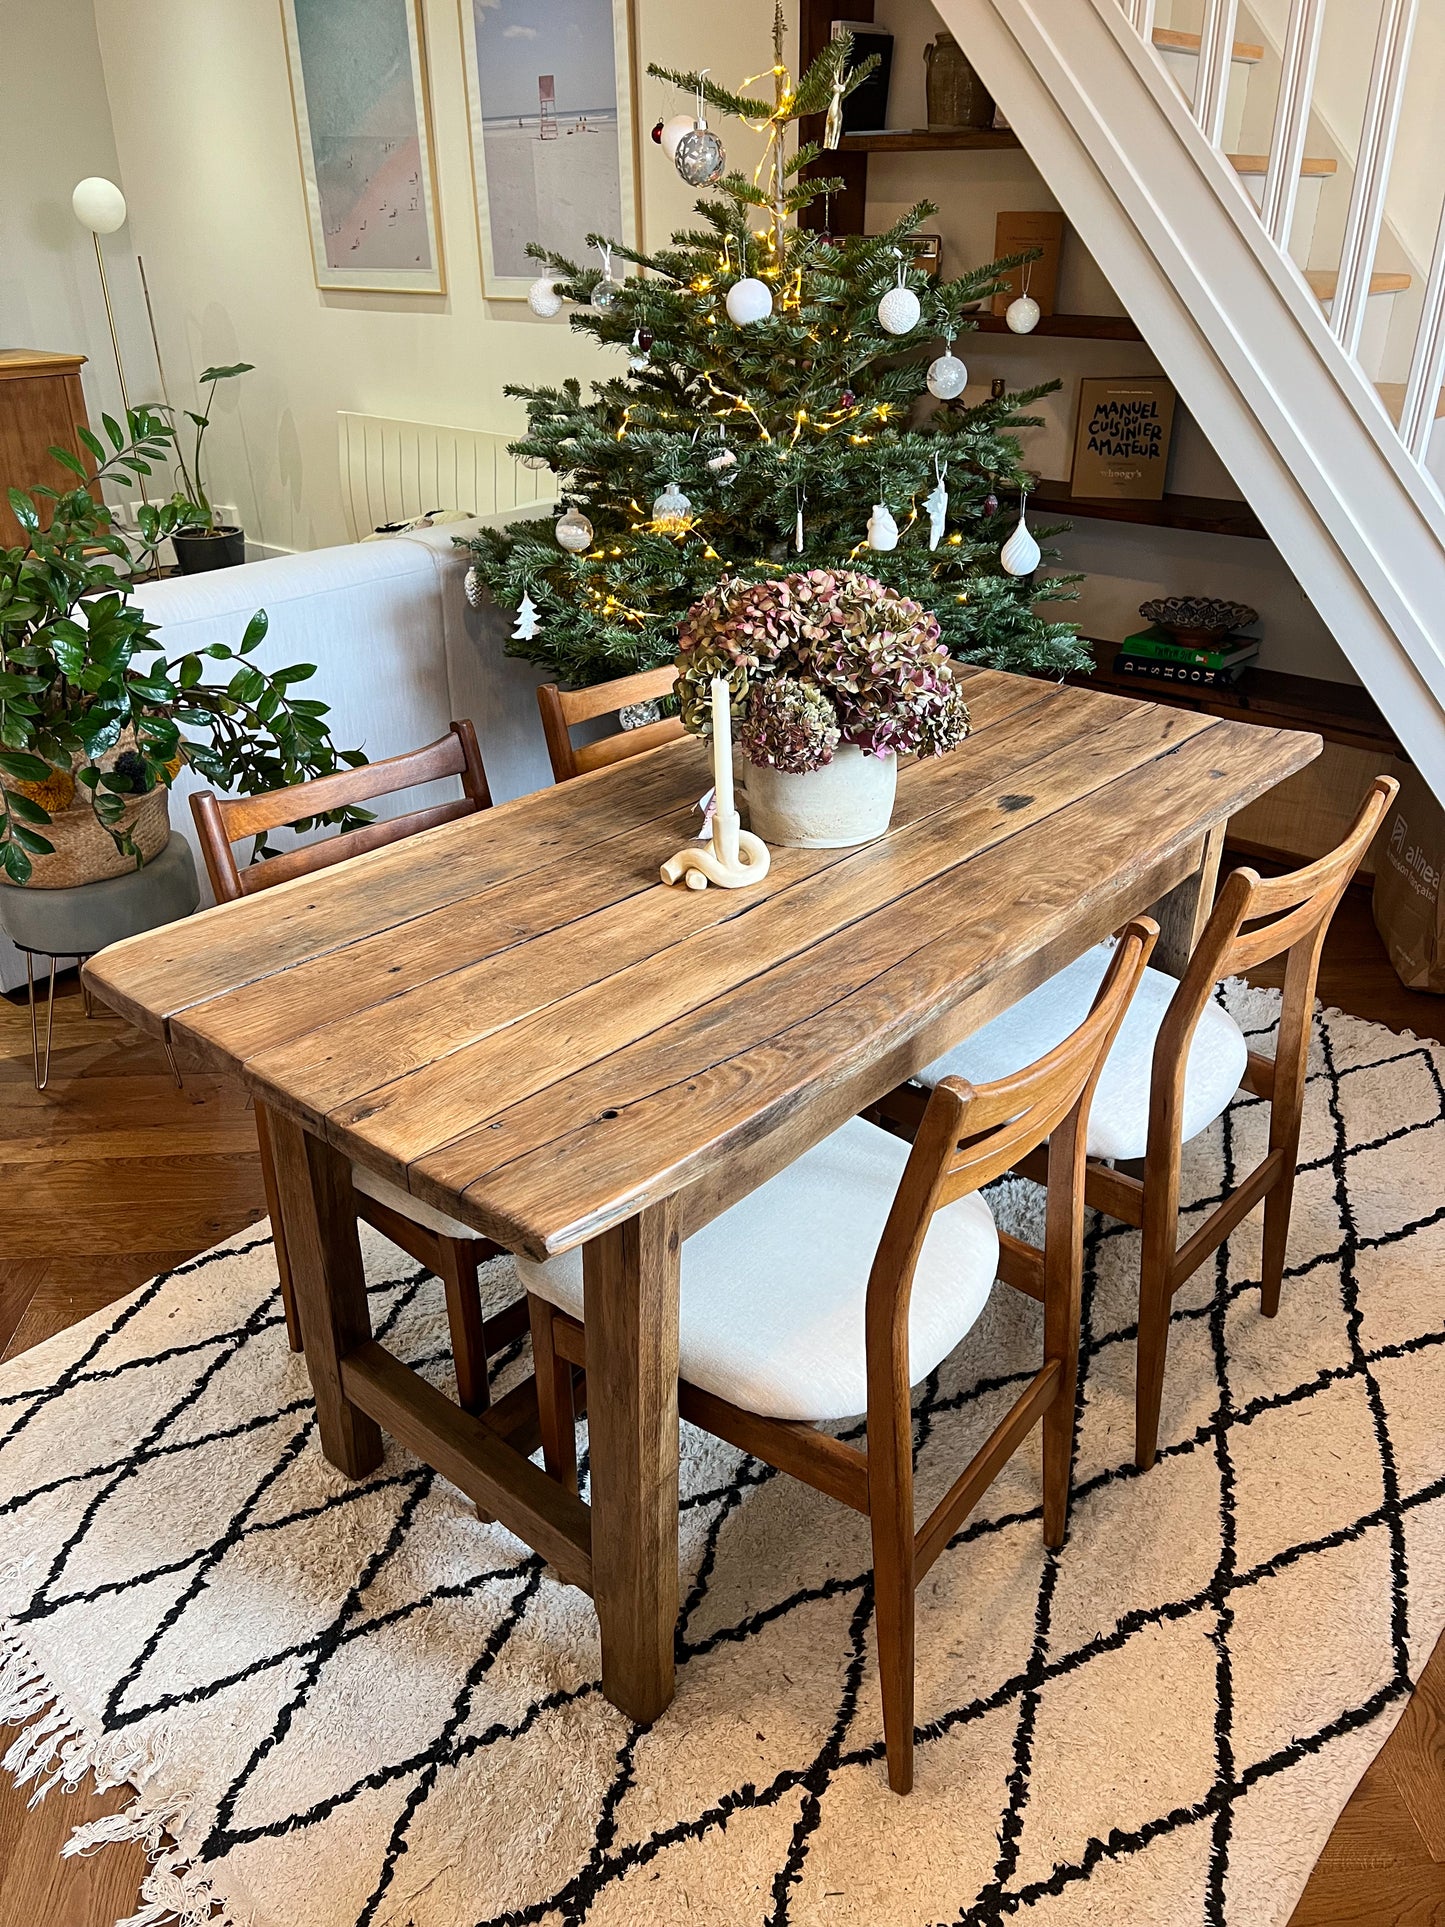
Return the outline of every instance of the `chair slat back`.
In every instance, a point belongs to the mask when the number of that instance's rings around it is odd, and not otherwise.
[[[683,735],[683,723],[671,716],[629,731],[621,729],[596,742],[576,747],[570,735],[574,726],[629,706],[670,696],[676,679],[676,668],[670,665],[568,692],[553,684],[543,684],[538,691],[539,708],[555,781],[564,782],[586,772],[625,760]]]
[[[217,902],[231,901],[316,871],[490,806],[490,795],[472,723],[454,720],[447,735],[421,748],[304,783],[253,796],[224,800],[205,790],[192,794],[190,801],[204,859]],[[463,797],[374,823],[311,844],[301,845],[243,869],[237,864],[233,844],[246,838],[450,776],[461,778]]]

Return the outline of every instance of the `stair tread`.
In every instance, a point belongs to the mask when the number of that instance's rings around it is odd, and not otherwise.
[[[1243,154],[1232,154],[1227,157],[1237,172],[1244,175],[1263,175],[1268,172],[1269,155]],[[1338,170],[1338,162],[1331,158],[1311,157],[1302,162],[1300,171],[1303,178],[1323,178],[1335,175]]]
[[[1201,46],[1201,34],[1156,26],[1152,34],[1153,44],[1164,51],[1175,51],[1198,54]],[[1263,45],[1234,41],[1232,49],[1232,60],[1255,65],[1264,59]]]
[[[1403,271],[1375,271],[1370,278],[1369,293],[1373,295],[1407,291],[1412,285],[1412,275]],[[1305,277],[1313,293],[1322,301],[1333,300],[1338,284],[1338,270],[1313,269],[1305,271]]]
[[[1406,383],[1382,382],[1375,385],[1388,412],[1398,426],[1403,411]],[[1445,419],[1445,388],[1437,399],[1435,414],[1436,420]]]

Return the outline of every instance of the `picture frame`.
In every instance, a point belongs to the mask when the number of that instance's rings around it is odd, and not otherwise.
[[[317,289],[440,295],[446,291],[435,173],[434,149],[421,0],[359,0],[359,4],[339,10],[325,0],[280,0],[294,119]]]
[[[533,240],[581,263],[587,259],[586,233],[604,233],[627,247],[637,247],[639,230],[634,29],[631,0],[458,0],[483,290],[487,299],[523,300],[542,269],[524,253]]]

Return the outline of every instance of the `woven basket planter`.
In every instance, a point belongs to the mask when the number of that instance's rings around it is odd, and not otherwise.
[[[28,795],[52,813],[49,826],[35,825],[36,831],[54,845],[54,854],[32,856],[32,874],[25,888],[52,889],[68,888],[126,873],[136,867],[134,859],[118,851],[108,830],[96,818],[89,795],[68,772],[58,770],[44,782],[30,783],[10,779],[9,787]],[[161,786],[145,794],[125,799],[126,808],[114,828],[131,832],[143,865],[164,850],[169,837],[169,789]],[[126,750],[135,748],[134,734],[128,730],[100,760],[101,771],[109,771]],[[15,887],[0,869],[0,883]]]

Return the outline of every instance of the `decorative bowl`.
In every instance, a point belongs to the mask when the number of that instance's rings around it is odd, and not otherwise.
[[[1214,598],[1177,596],[1148,601],[1140,606],[1139,614],[1183,643],[1203,646],[1258,620],[1257,612],[1250,606]]]

